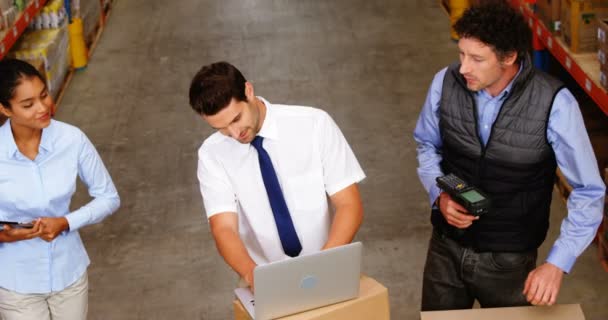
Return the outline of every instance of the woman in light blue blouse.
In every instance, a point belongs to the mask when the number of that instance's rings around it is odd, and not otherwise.
[[[114,185],[100,157],[87,137],[76,127],[51,119],[51,114],[54,104],[41,75],[34,67],[20,60],[5,59],[0,61],[0,112],[9,119],[0,128],[0,221],[34,222],[34,227],[30,229],[12,227],[4,225],[0,234],[0,320],[80,320],[86,318],[88,302],[88,283],[86,270],[90,262],[78,232],[81,227],[99,222],[119,208],[120,200]],[[84,182],[93,200],[77,210],[70,211],[70,200],[76,188],[77,176]]]

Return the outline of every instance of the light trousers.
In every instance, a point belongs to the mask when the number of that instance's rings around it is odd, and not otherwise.
[[[63,290],[46,294],[23,294],[0,288],[0,320],[84,320],[87,318],[88,304],[88,280],[87,271],[73,284]]]

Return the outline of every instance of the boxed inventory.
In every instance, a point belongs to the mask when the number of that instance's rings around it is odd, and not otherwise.
[[[493,308],[458,310],[441,311],[421,312],[421,320],[457,320],[461,319],[474,320],[485,320],[489,319],[496,320],[510,320],[514,319],[523,320],[584,320],[585,318],[580,305],[576,304],[569,305],[537,306],[521,307]]]
[[[69,48],[69,41],[66,25],[60,27],[62,28],[38,30],[25,33],[18,41],[15,45],[10,55],[15,58],[27,61],[33,64],[42,59],[44,66],[44,72],[42,73],[46,79],[49,91],[53,97],[57,96],[64,79],[68,72],[71,59]]]
[[[608,88],[608,32],[608,19],[599,18],[597,22],[598,24],[597,36],[598,46],[598,60],[600,64],[600,83],[604,88]]]
[[[388,289],[370,277],[361,276],[359,298],[311,310],[280,318],[282,320],[367,320],[371,319],[378,320],[390,320],[388,294]],[[250,320],[252,319],[239,300],[233,302],[235,320]]]
[[[553,32],[556,32],[560,30],[560,13],[561,0],[536,0],[536,14],[543,22],[548,29]]]
[[[584,52],[593,52],[597,50],[598,46],[597,36],[598,18],[608,17],[608,1],[596,0],[561,0],[561,13],[560,17],[561,23],[561,32],[564,40],[573,52],[577,53]]]

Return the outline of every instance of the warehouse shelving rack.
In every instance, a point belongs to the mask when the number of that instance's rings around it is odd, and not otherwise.
[[[533,34],[533,48],[539,60],[543,61],[542,54],[549,52],[563,67],[604,113],[608,116],[608,91],[600,84],[600,65],[596,52],[586,53],[573,53],[560,37],[554,36],[544,24],[535,14],[531,9],[530,5],[535,3],[535,0],[508,0],[514,7],[518,8],[526,18]],[[602,267],[608,272],[608,259],[603,238],[603,233],[608,231],[599,228],[596,239],[598,246],[598,253]],[[565,178],[558,169],[557,176],[556,187],[564,199],[567,199],[572,189],[566,181]]]
[[[42,8],[46,4],[47,0],[34,0],[22,11],[12,27],[6,32],[0,44],[0,59],[4,58],[4,57],[9,51],[21,35],[25,30],[31,21],[35,16]]]
[[[33,0],[20,14],[11,28],[3,36],[0,43],[0,60],[5,57],[15,43],[25,30],[31,21],[44,6],[48,0]],[[87,39],[89,61],[96,47],[112,9],[114,0],[105,1],[103,0],[99,0],[102,6],[101,11],[101,15],[91,39]],[[56,106],[58,106],[63,98],[65,90],[73,78],[74,70],[70,68],[58,93],[56,99],[55,97]],[[5,119],[1,114],[0,117],[0,125],[4,123]]]
[[[536,1],[524,0],[509,0],[510,3],[521,11],[524,16],[528,19],[528,23],[533,32],[533,44],[534,50],[538,51],[546,49],[564,68],[584,90],[604,113],[608,116],[608,92],[601,86],[599,78],[600,66],[596,53],[573,53],[564,42],[561,38],[553,35],[540,19],[538,19],[532,10],[527,4],[532,4]]]

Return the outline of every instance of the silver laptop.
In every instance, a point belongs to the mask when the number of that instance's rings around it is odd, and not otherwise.
[[[238,288],[234,292],[254,320],[266,320],[284,316],[351,299],[358,297],[362,246],[360,242],[350,244],[314,253],[256,267],[254,271],[255,293],[255,300],[249,288]]]

